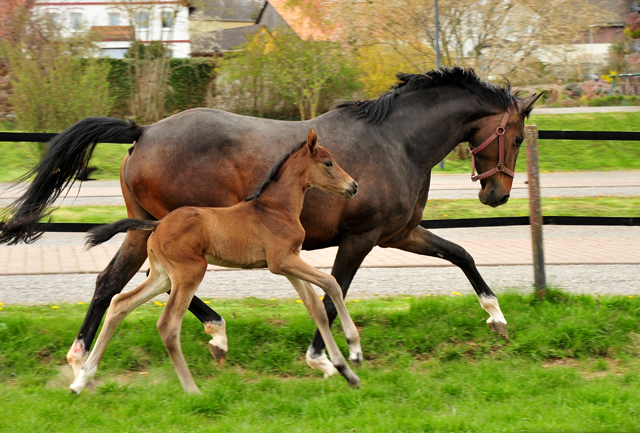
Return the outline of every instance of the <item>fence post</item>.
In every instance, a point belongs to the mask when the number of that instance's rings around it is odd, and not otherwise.
[[[542,298],[546,292],[546,282],[544,262],[543,237],[542,233],[543,219],[541,210],[540,195],[538,152],[538,132],[537,125],[530,125],[525,128],[527,156],[528,186],[529,192],[530,214],[530,222],[532,237],[534,269],[534,282],[537,295]]]

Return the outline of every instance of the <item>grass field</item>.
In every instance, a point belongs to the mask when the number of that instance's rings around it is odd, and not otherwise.
[[[540,169],[544,171],[640,169],[640,142],[583,141],[555,141],[541,140],[539,144],[540,162]],[[528,124],[537,124],[539,129],[564,130],[621,131],[640,131],[640,112],[622,112],[616,113],[567,114],[559,115],[535,115],[528,120]],[[32,168],[39,159],[35,143],[0,143],[0,165],[4,168],[0,173],[0,182],[8,182],[22,175]],[[118,179],[120,163],[130,145],[126,144],[98,144],[90,165],[99,168],[91,176],[102,181]],[[470,159],[464,161],[446,159],[444,172],[471,172]],[[517,171],[524,171],[526,167],[525,149],[523,147],[517,166]],[[3,123],[0,127],[6,129],[12,129],[12,124]],[[435,167],[434,172],[440,171]]]
[[[542,207],[544,215],[565,216],[599,216],[622,217],[639,217],[640,197],[595,197],[591,198],[542,198]],[[495,217],[520,216],[529,215],[529,203],[527,199],[511,199],[507,205],[496,208],[491,208],[480,204],[477,199],[471,200],[431,200],[427,205],[424,215],[424,219],[486,218]],[[53,214],[54,222],[95,223],[110,223],[126,217],[126,208],[122,206],[74,206],[58,208]]]
[[[340,376],[322,380],[320,374],[305,367],[304,354],[314,328],[301,303],[252,299],[211,302],[226,319],[231,347],[226,367],[214,367],[200,323],[188,314],[183,328],[181,345],[203,395],[183,395],[154,325],[162,307],[148,302],[122,323],[105,355],[93,390],[74,397],[66,389],[71,380],[64,368],[64,357],[86,310],[86,304],[30,307],[4,305],[0,318],[0,432],[46,431],[223,432],[519,432],[631,432],[640,430],[640,297],[569,296],[553,290],[544,302],[531,295],[501,294],[500,303],[509,323],[511,340],[506,341],[489,331],[484,323],[486,316],[474,296],[347,300],[348,307],[361,332],[365,361],[358,373],[363,381],[361,389],[350,389]],[[343,351],[347,349],[339,325],[333,331]]]

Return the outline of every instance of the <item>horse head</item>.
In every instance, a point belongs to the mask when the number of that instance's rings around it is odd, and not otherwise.
[[[470,144],[470,149],[472,156],[472,181],[480,180],[482,188],[479,193],[479,199],[483,204],[495,207],[506,204],[510,196],[516,163],[520,147],[524,139],[524,121],[531,111],[536,101],[541,97],[543,93],[532,95],[523,99],[517,99],[506,112],[488,116],[482,118]],[[474,174],[477,169],[478,175]]]

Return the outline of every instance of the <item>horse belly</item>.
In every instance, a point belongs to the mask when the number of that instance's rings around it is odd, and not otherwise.
[[[267,264],[266,259],[257,257],[249,257],[237,258],[234,260],[224,259],[212,254],[205,254],[208,264],[229,268],[246,269],[266,268]]]

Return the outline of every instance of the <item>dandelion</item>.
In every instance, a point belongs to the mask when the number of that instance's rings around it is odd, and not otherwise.
[[[80,305],[84,305],[84,302],[79,302],[76,304]]]
[[[53,306],[50,308],[54,309],[58,309],[60,307],[56,306]]]
[[[164,305],[160,302],[156,301],[155,300],[154,305],[158,306],[162,306]]]
[[[3,310],[2,306],[1,308],[0,306],[0,310]]]
[[[425,297],[429,297],[431,295],[429,294],[425,294]]]
[[[275,301],[275,298],[271,298],[270,301]]]
[[[520,216],[524,216],[524,214],[522,213],[519,214]]]
[[[628,298],[633,298],[633,296],[629,295]]]
[[[458,296],[462,296],[462,294],[458,293],[460,292],[454,291],[451,293]]]
[[[4,304],[0,302],[0,306],[3,306]]]
[[[304,303],[300,300],[297,300],[294,302],[299,303]]]
[[[355,302],[359,303],[361,301],[359,300],[353,300],[353,302]]]
[[[205,304],[209,304],[211,302],[209,301],[204,301]]]

